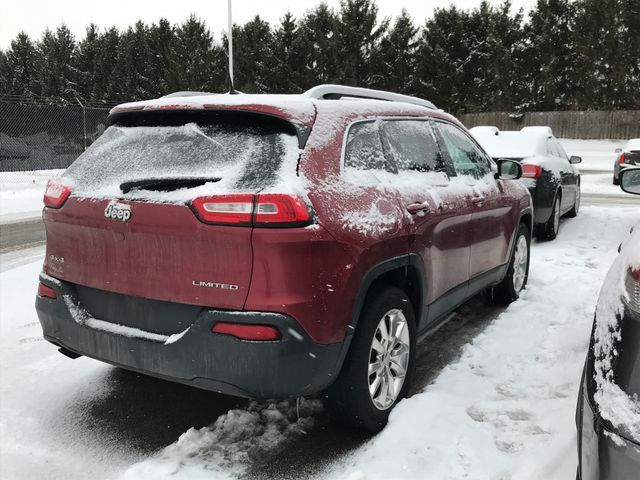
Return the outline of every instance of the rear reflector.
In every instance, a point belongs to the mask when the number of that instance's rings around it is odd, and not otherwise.
[[[537,178],[541,176],[543,171],[542,167],[540,165],[528,164],[522,164],[523,173],[521,177],[528,178]]]
[[[267,325],[249,324],[238,324],[222,322],[218,322],[213,326],[212,331],[214,333],[230,335],[242,340],[257,341],[272,341],[279,340],[281,337],[279,330],[275,327]]]
[[[44,196],[43,201],[46,207],[58,209],[63,205],[71,193],[71,187],[51,178],[47,185]]]
[[[307,225],[311,219],[311,215],[307,206],[297,195],[275,194],[234,194],[200,197],[193,200],[191,205],[197,217],[205,223],[226,225],[245,226],[253,225],[267,227],[291,227]]]
[[[44,297],[52,299],[57,299],[57,295],[54,289],[42,283],[39,283],[38,288],[37,295],[40,297]]]

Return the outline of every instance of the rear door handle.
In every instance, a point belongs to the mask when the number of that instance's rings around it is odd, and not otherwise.
[[[406,207],[408,212],[413,215],[425,214],[429,212],[429,206],[425,203],[412,203]]]
[[[485,199],[486,198],[481,196],[479,197],[474,197],[471,199],[472,203],[476,204],[476,205],[480,206],[484,203]]]

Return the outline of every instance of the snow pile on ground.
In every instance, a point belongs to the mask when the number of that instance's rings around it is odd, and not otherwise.
[[[569,156],[575,155],[582,157],[582,162],[576,166],[582,171],[608,171],[613,172],[613,166],[615,159],[620,155],[614,152],[618,148],[622,148],[626,142],[625,140],[591,140],[569,139],[558,139]]]
[[[575,219],[563,221],[557,241],[533,244],[529,284],[521,299],[513,304],[465,348],[459,361],[448,366],[424,392],[400,403],[392,414],[387,428],[365,446],[324,473],[322,477],[358,480],[416,478],[453,479],[469,478],[494,479],[566,479],[575,476],[576,456],[574,414],[580,376],[586,353],[596,297],[620,241],[627,237],[630,225],[640,222],[640,212],[632,207],[612,209],[588,207]]]
[[[639,198],[631,196],[631,195],[621,190],[620,186],[612,185],[613,173],[595,173],[591,174],[588,172],[581,176],[581,193],[621,197],[628,199]]]
[[[14,218],[33,216],[38,216],[42,210],[43,204],[43,197],[48,179],[54,177],[59,176],[63,170],[39,170],[41,171],[17,172],[0,172],[0,218],[10,216]]]
[[[182,435],[176,443],[166,448],[155,457],[135,465],[126,471],[123,476],[123,480],[155,480],[167,478],[197,480],[213,480],[235,478],[243,473],[252,459],[275,447],[289,436],[304,433],[313,427],[315,414],[322,410],[321,400],[301,400],[300,405],[293,401],[284,401],[272,403],[264,403],[252,402],[247,409],[234,409],[219,417],[212,426],[199,429],[192,428]]]

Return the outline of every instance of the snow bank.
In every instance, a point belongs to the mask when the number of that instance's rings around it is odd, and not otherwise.
[[[319,400],[301,400],[300,404],[287,401],[268,403],[252,402],[247,409],[235,409],[219,417],[212,426],[199,429],[192,428],[179,437],[177,442],[171,445],[152,458],[132,466],[122,476],[123,480],[156,480],[166,478],[196,480],[218,480],[236,478],[243,473],[251,460],[274,448],[291,435],[302,434],[313,427],[315,421],[314,416],[323,408]]]
[[[621,140],[591,140],[569,139],[558,139],[569,156],[575,155],[582,157],[582,162],[576,166],[582,171],[608,171],[613,172],[613,166],[615,159],[619,156],[615,152],[616,148],[621,148],[625,145],[625,141]]]
[[[43,197],[48,179],[59,176],[64,170],[42,170],[38,171],[12,172],[0,172],[0,219],[10,218],[14,220],[26,217],[37,216],[41,213],[43,206]]]

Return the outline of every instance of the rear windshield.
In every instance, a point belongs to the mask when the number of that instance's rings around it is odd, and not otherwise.
[[[216,190],[245,191],[267,188],[276,184],[283,168],[291,168],[294,175],[299,153],[296,135],[268,125],[236,123],[203,124],[189,123],[181,125],[153,126],[131,126],[113,125],[67,169],[64,176],[72,180],[75,194],[95,197],[120,195],[130,192],[132,197],[148,191],[158,192],[176,190],[177,186],[186,188],[215,184]],[[285,166],[287,157],[291,162]]]

